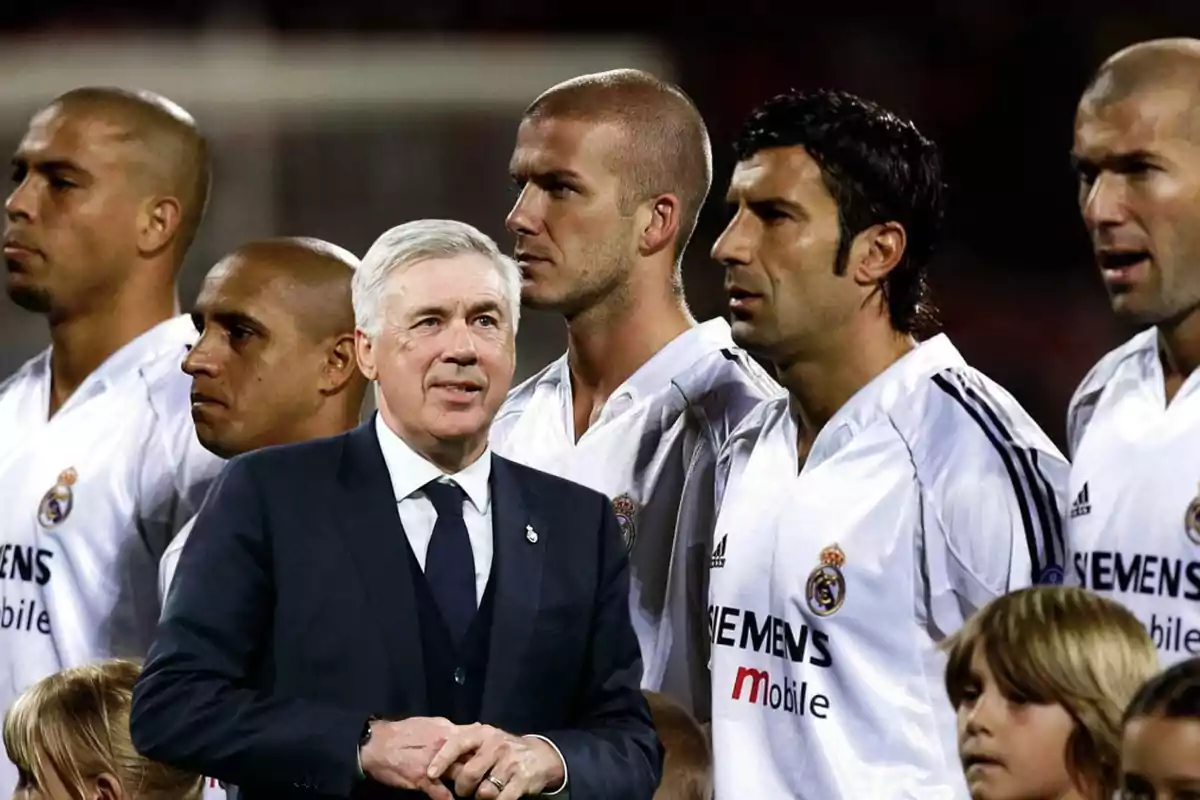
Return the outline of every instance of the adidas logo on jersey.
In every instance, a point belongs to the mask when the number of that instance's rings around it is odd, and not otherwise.
[[[727,533],[721,537],[721,538],[715,549],[713,550],[710,561],[710,569],[724,568],[725,564],[725,558],[727,538]]]
[[[1089,514],[1091,510],[1090,504],[1088,483],[1085,483],[1073,502],[1069,511],[1069,518],[1075,518]]]

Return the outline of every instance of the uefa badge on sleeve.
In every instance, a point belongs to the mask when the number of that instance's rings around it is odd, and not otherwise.
[[[43,497],[38,508],[38,521],[45,528],[53,528],[63,522],[69,515],[73,506],[73,495],[72,486],[76,483],[78,476],[75,468],[71,467],[61,472],[55,485],[49,489]]]
[[[1055,564],[1050,564],[1043,569],[1037,581],[1037,585],[1049,585],[1054,586],[1063,585],[1065,578],[1065,573],[1062,566]]]
[[[809,576],[806,589],[806,595],[809,608],[815,614],[822,617],[832,615],[841,607],[845,599],[846,585],[841,569],[847,557],[836,543],[822,550],[820,554],[820,563]]]
[[[636,526],[635,522],[637,510],[637,505],[628,494],[623,494],[612,500],[612,509],[617,520],[627,552],[631,551],[636,540]]]
[[[1189,539],[1196,545],[1200,545],[1200,491],[1198,491],[1197,497],[1193,499],[1187,508],[1184,521],[1185,525],[1185,531]]]

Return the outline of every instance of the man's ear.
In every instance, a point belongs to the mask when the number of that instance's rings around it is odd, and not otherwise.
[[[137,245],[140,253],[147,254],[158,252],[170,244],[177,234],[181,222],[182,210],[179,201],[172,197],[157,197],[147,202],[137,219]]]
[[[329,346],[326,352],[326,360],[323,372],[321,390],[323,394],[335,394],[341,391],[359,372],[357,352],[357,336],[347,333],[336,337]]]
[[[355,329],[354,340],[357,364],[364,376],[369,380],[375,380],[378,373],[373,343],[373,339],[360,329]]]
[[[645,220],[639,219],[641,225],[638,245],[641,252],[648,255],[672,246],[679,233],[681,205],[679,199],[673,194],[665,194],[655,199],[646,210],[638,210]]]
[[[871,226],[858,234],[852,244],[848,258],[847,273],[852,276],[857,283],[864,286],[877,286],[901,262],[906,250],[906,232],[903,226],[895,222],[886,222]]]

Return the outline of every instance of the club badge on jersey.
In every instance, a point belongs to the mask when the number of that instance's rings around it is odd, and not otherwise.
[[[45,529],[53,528],[65,521],[73,508],[73,494],[72,487],[78,479],[77,471],[73,466],[60,473],[54,486],[50,488],[42,498],[38,508],[38,521]]]
[[[811,572],[807,582],[806,595],[810,610],[815,614],[823,617],[832,615],[841,607],[845,599],[846,583],[841,568],[845,563],[847,557],[836,543],[823,549],[820,554],[820,564]]]
[[[1197,496],[1192,501],[1187,508],[1184,521],[1185,525],[1185,531],[1189,539],[1196,545],[1200,545],[1200,490],[1198,490]]]
[[[623,494],[612,500],[612,508],[617,520],[627,552],[631,551],[635,543],[637,534],[635,521],[637,512],[637,505],[628,494]]]

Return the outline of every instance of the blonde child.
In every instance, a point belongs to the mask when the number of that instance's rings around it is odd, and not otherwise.
[[[959,748],[966,780],[973,800],[1109,800],[1119,784],[1119,756],[1121,721],[1125,706],[1141,684],[1157,670],[1157,653],[1146,630],[1129,611],[1109,600],[1077,588],[1034,587],[996,598],[971,618],[947,643],[946,690],[957,712]]]
[[[20,776],[13,800],[200,800],[203,779],[142,757],[133,748],[128,728],[133,688],[141,669],[131,661],[111,660],[96,664],[64,670],[43,679],[25,691],[6,714],[2,733],[8,757],[17,766]]]

